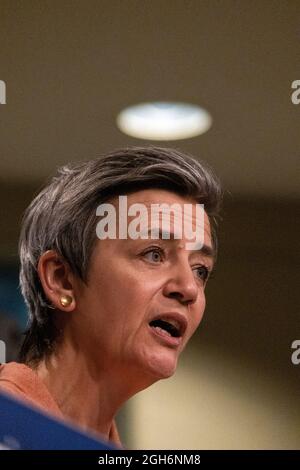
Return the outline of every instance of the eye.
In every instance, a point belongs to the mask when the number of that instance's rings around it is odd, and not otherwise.
[[[160,263],[163,259],[163,252],[160,248],[156,247],[152,248],[143,253],[143,257],[144,257],[149,261],[153,263]]]
[[[195,270],[197,274],[197,277],[203,281],[204,282],[206,282],[208,279],[210,272],[207,267],[206,267],[202,265],[197,267],[196,266]]]

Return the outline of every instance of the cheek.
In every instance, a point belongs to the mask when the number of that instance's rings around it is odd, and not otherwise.
[[[206,302],[204,292],[200,297],[200,298],[197,302],[197,304],[195,304],[193,309],[191,309],[191,315],[193,320],[191,323],[192,327],[192,331],[191,334],[193,334],[196,330],[200,324],[203,318],[206,305]]]
[[[136,316],[143,317],[148,306],[157,288],[157,282],[151,282],[143,277],[142,273],[131,272],[129,268],[121,270],[115,270],[113,277],[109,272],[105,275],[98,276],[97,281],[93,287],[93,291],[91,295],[99,310],[109,316],[111,322],[117,318],[120,320],[125,317],[129,325],[131,318],[137,320]]]
[[[126,266],[126,268],[120,272],[114,277],[116,296],[121,302],[121,298],[126,299],[129,303],[139,305],[143,304],[146,301],[151,299],[162,287],[162,281],[156,272],[150,273],[145,270]]]

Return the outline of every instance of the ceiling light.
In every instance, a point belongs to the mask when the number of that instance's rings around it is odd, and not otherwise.
[[[117,124],[120,130],[126,134],[137,138],[153,140],[175,140],[189,138],[202,134],[210,128],[212,123],[212,118],[208,112],[199,106],[176,102],[151,102],[149,103],[143,103],[129,107],[120,112],[117,118]]]

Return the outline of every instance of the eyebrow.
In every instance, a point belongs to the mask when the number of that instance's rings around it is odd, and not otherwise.
[[[200,253],[213,260],[214,263],[216,257],[216,253],[215,250],[212,246],[205,244],[204,243],[200,249],[190,250],[191,251]],[[173,242],[179,241],[182,239],[170,238],[173,236],[174,238],[174,233],[163,230],[160,227],[158,231],[159,235],[159,239],[173,241]],[[141,235],[145,235],[145,234],[149,235],[153,228],[141,232]],[[197,246],[197,242],[195,242],[196,247]],[[156,237],[154,240],[157,239]]]

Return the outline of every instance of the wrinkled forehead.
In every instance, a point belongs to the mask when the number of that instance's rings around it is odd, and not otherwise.
[[[170,191],[154,189],[148,189],[135,192],[130,194],[117,196],[111,199],[111,203],[115,209],[116,235],[121,234],[120,238],[127,238],[126,233],[130,238],[177,239],[187,239],[191,242],[196,242],[195,248],[190,244],[190,249],[200,249],[203,244],[211,245],[211,238],[210,223],[203,204],[199,204],[193,199],[179,195]]]
[[[198,203],[192,198],[183,196],[167,190],[157,189],[146,189],[128,194],[116,196],[109,201],[113,204],[118,214],[119,215],[127,217],[129,221],[133,219],[138,211],[142,213],[144,208],[146,209],[148,214],[159,214],[160,219],[165,218],[169,215],[172,220],[180,220],[183,213],[188,221],[196,225],[199,221],[199,216],[200,208],[201,206],[208,220],[204,205]],[[124,213],[120,214],[120,210],[124,209]]]

